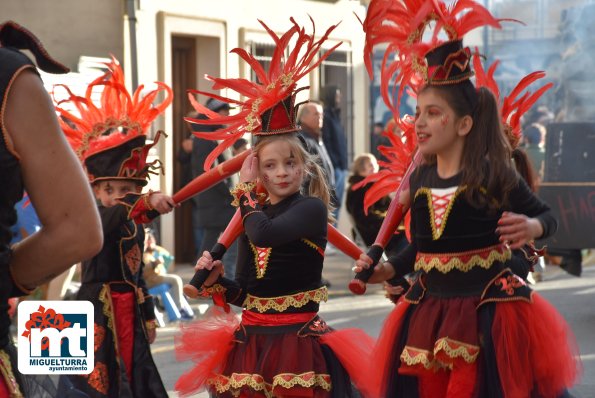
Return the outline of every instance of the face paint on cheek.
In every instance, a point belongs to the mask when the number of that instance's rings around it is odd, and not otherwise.
[[[449,119],[448,115],[443,115],[441,119],[441,123],[443,127],[446,126],[449,120]]]
[[[269,182],[270,180],[268,176],[269,175],[264,175],[263,179],[265,182]]]

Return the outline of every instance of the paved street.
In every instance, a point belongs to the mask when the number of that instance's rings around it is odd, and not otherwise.
[[[584,371],[582,381],[571,391],[576,398],[591,398],[595,396],[595,258],[591,257],[585,261],[587,265],[581,278],[572,277],[555,266],[548,267],[544,281],[539,283],[536,289],[556,307],[572,326],[580,347]],[[372,287],[364,297],[355,297],[349,293],[346,287],[351,275],[352,261],[340,253],[326,258],[324,275],[332,282],[329,301],[321,306],[321,314],[330,325],[337,328],[356,327],[364,329],[367,333],[376,336],[384,319],[392,307],[392,303],[385,299],[378,287]],[[173,389],[177,377],[192,365],[188,362],[178,363],[175,359],[173,337],[178,329],[176,324],[159,329],[157,341],[153,346],[153,353],[163,379],[171,397],[177,397]],[[193,272],[190,266],[180,264],[175,271],[187,281]],[[207,398],[207,394],[203,393],[194,397]],[[200,302],[195,302],[193,306],[197,307]]]

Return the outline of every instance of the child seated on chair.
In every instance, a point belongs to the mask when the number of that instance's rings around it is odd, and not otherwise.
[[[374,242],[385,217],[391,201],[390,196],[385,196],[370,207],[367,214],[364,212],[364,196],[373,183],[369,183],[358,189],[354,190],[353,186],[365,179],[368,176],[378,171],[378,165],[375,155],[368,153],[363,153],[354,160],[351,171],[352,173],[348,181],[348,186],[346,200],[346,208],[354,223],[354,228],[362,238],[366,246],[371,246]],[[386,247],[386,253],[396,253],[407,245],[407,241],[405,235],[404,230],[399,229],[398,233],[394,234]]]
[[[145,232],[145,250],[143,256],[143,263],[145,264],[143,276],[149,290],[153,287],[164,283],[170,285],[170,292],[174,301],[180,312],[182,320],[190,320],[194,319],[194,314],[189,304],[183,295],[183,282],[181,277],[177,275],[167,273],[168,266],[173,260],[173,256],[165,249],[156,244],[155,236],[148,228]]]

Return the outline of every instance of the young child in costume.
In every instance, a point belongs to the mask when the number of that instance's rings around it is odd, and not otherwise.
[[[98,255],[82,263],[82,284],[76,299],[92,301],[95,309],[95,367],[90,375],[63,376],[61,382],[92,397],[168,397],[152,357],[149,345],[155,340],[156,328],[153,299],[148,293],[143,277],[142,257],[144,242],[144,230],[142,225],[158,215],[170,212],[174,206],[172,198],[159,192],[140,193],[147,182],[147,177],[158,165],[158,161],[147,163],[146,159],[149,151],[159,139],[162,132],[158,132],[153,143],[146,145],[146,134],[153,120],[172,102],[172,90],[163,84],[140,99],[141,85],[133,97],[125,89],[123,72],[116,61],[112,60],[105,75],[92,82],[85,97],[70,96],[69,101],[73,102],[81,113],[80,119],[66,111],[61,103],[56,106],[63,118],[72,122],[73,128],[64,122],[62,128],[82,160],[97,200],[104,233],[104,245]],[[103,86],[100,108],[92,104],[90,96],[94,86]],[[156,106],[151,103],[162,89],[167,94],[166,99]]]
[[[202,321],[183,326],[176,345],[179,359],[191,358],[198,363],[177,381],[176,390],[185,395],[206,387],[215,397],[355,397],[350,377],[367,357],[366,350],[355,342],[361,339],[357,332],[345,333],[332,331],[317,314],[320,302],[327,299],[327,290],[321,281],[329,213],[329,190],[322,171],[305,147],[305,142],[297,133],[295,105],[296,82],[330,54],[326,51],[316,63],[310,61],[324,40],[316,41],[294,22],[294,26],[279,39],[271,30],[265,27],[276,43],[286,43],[297,33],[296,46],[283,64],[279,58],[285,53],[279,47],[267,75],[253,57],[236,49],[256,70],[260,83],[244,82],[262,92],[243,103],[239,115],[229,116],[241,122],[230,128],[242,134],[245,128],[257,137],[253,151],[246,159],[240,172],[240,182],[232,192],[239,207],[245,232],[239,239],[237,274],[220,277],[222,264],[205,251],[197,263],[197,270],[213,269],[203,288],[205,295],[212,295],[215,302],[225,307],[231,304],[243,308],[241,324],[232,313],[215,312]],[[269,194],[267,202],[256,192],[257,180]],[[305,176],[311,177],[309,193],[300,192]],[[217,84],[223,87],[234,83],[237,79],[217,79]],[[295,64],[298,52],[307,62]],[[371,349],[371,340],[362,339],[362,343]],[[220,124],[227,124],[228,119],[220,119]],[[323,37],[328,37],[332,26]]]
[[[419,149],[427,161],[411,175],[409,194],[401,198],[411,209],[411,244],[402,252],[376,267],[369,282],[379,282],[417,270],[425,272],[400,300],[386,321],[375,351],[380,397],[563,397],[577,376],[576,352],[568,326],[558,312],[508,269],[512,249],[517,249],[534,239],[550,236],[556,230],[556,222],[549,212],[549,207],[534,196],[512,165],[510,147],[503,132],[498,106],[491,92],[485,87],[476,89],[471,82],[470,50],[462,46],[462,35],[471,27],[464,22],[473,20],[474,27],[480,19],[496,27],[498,23],[479,4],[467,3],[459,8],[436,2],[421,4],[400,4],[401,16],[427,12],[427,18],[417,16],[417,21],[424,21],[409,40],[394,39],[402,52],[415,42],[408,55],[397,60],[396,70],[401,79],[422,72],[424,83],[417,93],[415,128]],[[437,19],[436,25],[448,32],[449,41],[438,41],[438,32],[433,32],[431,45],[420,45],[425,23]],[[373,1],[368,11],[369,18],[378,15],[378,7],[390,6],[387,2]],[[356,263],[356,272],[369,267],[372,259],[364,254]],[[468,12],[459,21],[456,14],[466,7]],[[370,18],[365,25],[369,34],[373,34]],[[401,86],[409,84],[408,79],[396,81]]]

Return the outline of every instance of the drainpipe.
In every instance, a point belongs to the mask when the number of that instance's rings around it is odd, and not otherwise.
[[[137,21],[135,11],[136,11],[135,0],[126,0],[126,14],[128,19],[129,27],[129,32],[131,69],[132,91],[133,92],[138,88],[138,67],[137,50],[136,27],[136,23]]]

